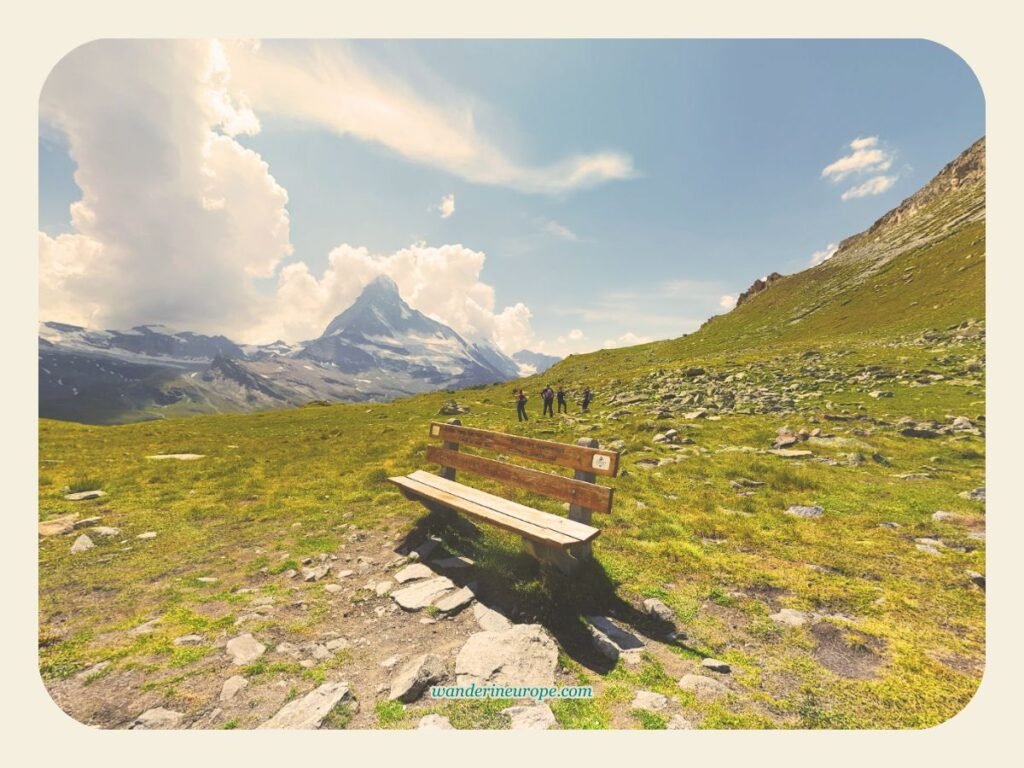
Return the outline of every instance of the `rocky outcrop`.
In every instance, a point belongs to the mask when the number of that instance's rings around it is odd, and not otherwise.
[[[784,277],[781,273],[773,272],[770,274],[757,280],[745,291],[738,296],[735,307],[739,307],[758,294],[766,290]]]

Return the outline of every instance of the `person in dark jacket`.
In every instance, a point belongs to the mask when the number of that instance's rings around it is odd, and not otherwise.
[[[516,394],[517,414],[519,421],[525,421],[529,419],[526,412],[526,404],[528,399],[523,389],[519,389]]]
[[[564,389],[561,385],[557,391],[557,401],[558,413],[567,412],[567,408],[566,397]]]
[[[553,408],[555,396],[554,391],[549,384],[542,392],[542,397],[544,402],[543,415],[547,415],[554,416],[554,412]]]
[[[583,412],[588,412],[589,406],[593,398],[590,388],[586,387],[584,390],[582,398],[582,408]]]

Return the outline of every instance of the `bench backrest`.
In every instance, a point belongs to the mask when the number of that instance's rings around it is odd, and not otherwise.
[[[427,459],[442,466],[442,475],[453,480],[458,469],[496,480],[505,485],[520,488],[570,503],[570,517],[576,509],[607,513],[612,506],[613,489],[596,485],[596,475],[615,476],[618,470],[619,456],[618,452],[599,449],[596,440],[586,438],[573,445],[466,427],[453,423],[435,423],[430,424],[430,436],[444,440],[443,446],[427,446]],[[570,478],[459,451],[460,445],[509,454],[539,462],[575,470],[575,478]]]

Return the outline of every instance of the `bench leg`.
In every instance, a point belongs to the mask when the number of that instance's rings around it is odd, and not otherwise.
[[[524,551],[541,562],[553,566],[563,573],[572,574],[582,562],[563,548],[545,545],[523,537],[522,546]]]

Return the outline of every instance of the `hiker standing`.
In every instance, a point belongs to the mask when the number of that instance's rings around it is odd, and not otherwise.
[[[583,412],[588,412],[589,405],[593,398],[590,388],[587,386],[584,390],[582,398],[582,408]]]
[[[564,389],[561,385],[557,392],[557,399],[558,413],[567,412],[566,396],[565,395]]]
[[[547,415],[554,416],[554,412],[553,407],[555,396],[554,390],[548,384],[542,392],[542,397],[544,402],[543,415]]]
[[[528,399],[523,389],[519,389],[516,395],[517,415],[519,421],[527,421],[528,417],[526,413],[526,404]]]

